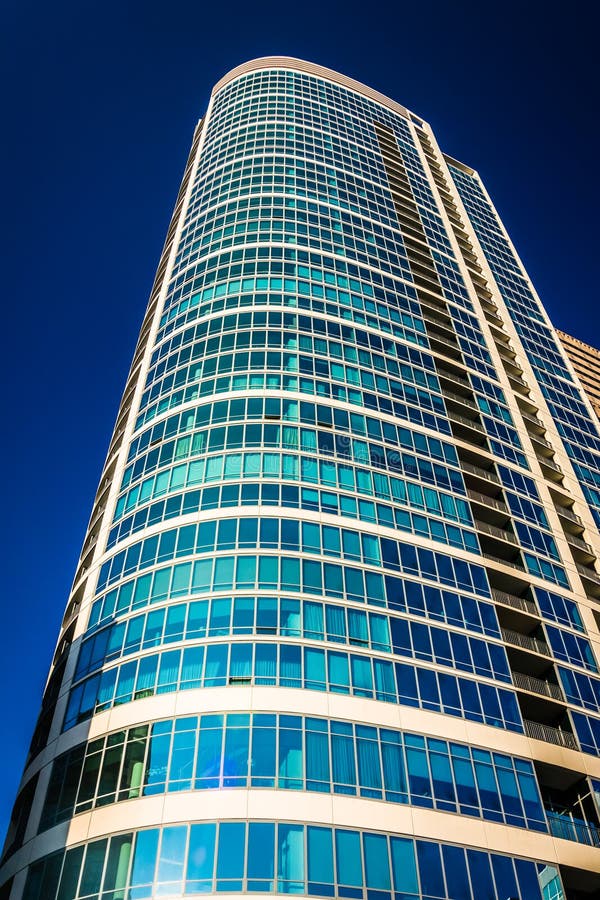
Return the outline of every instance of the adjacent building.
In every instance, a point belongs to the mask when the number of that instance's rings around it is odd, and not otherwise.
[[[267,58],[243,64],[219,81],[197,128],[106,459],[4,849],[0,879],[1,900],[114,900],[265,893],[375,900],[587,900],[600,896],[600,571],[600,436],[598,422],[477,172],[442,153],[428,124],[398,103],[336,72],[291,58]]]
[[[600,351],[580,340],[559,330],[556,330],[565,351],[597,416],[600,416]]]

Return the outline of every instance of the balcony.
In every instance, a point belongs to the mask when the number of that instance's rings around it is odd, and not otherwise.
[[[437,295],[437,293],[433,294],[434,293],[420,293],[419,302],[422,308],[428,308],[441,315],[449,318],[448,310],[446,302]],[[411,217],[411,222],[415,222]]]
[[[483,294],[480,298],[483,304],[497,314],[499,312],[499,308],[497,302],[493,299],[493,295],[487,290],[484,296]],[[485,311],[487,312],[487,308]]]
[[[485,305],[487,301],[478,292],[486,319],[491,326],[501,333],[500,342],[506,342],[507,334],[502,318],[493,310]],[[493,336],[496,341],[500,339],[493,330]],[[494,309],[498,309],[495,306]]]
[[[422,315],[426,326],[428,337],[447,342],[456,350],[460,349],[456,339],[456,335],[450,320],[446,323],[441,316],[435,316],[430,312],[422,307]]]
[[[591,545],[579,537],[570,533],[566,533],[565,536],[567,541],[571,546],[573,548],[578,550],[587,562],[596,559],[596,555]]]
[[[493,313],[486,310],[485,313],[486,318],[491,328],[494,339],[497,343],[505,343],[509,339],[507,333],[504,328],[502,320]]]
[[[468,474],[501,487],[501,483],[499,478],[493,469],[487,470],[481,467],[465,461],[461,459],[459,463],[464,474]]]
[[[530,675],[527,675],[517,671],[512,671],[513,684],[519,689],[547,697],[564,703],[565,701],[562,691],[559,685]]]
[[[557,483],[551,483],[548,485],[551,496],[556,507],[566,508],[565,507],[571,508],[574,502],[570,492],[563,484]]]
[[[443,338],[430,332],[428,327],[427,334],[430,344],[431,350],[446,359],[451,363],[458,362],[463,364],[463,358],[460,349],[452,343],[449,342],[447,338]]]
[[[503,517],[506,518],[510,515],[506,504],[502,501],[481,493],[477,491],[467,488],[467,495],[469,500],[487,509],[493,509],[503,514]]]
[[[578,562],[575,562],[576,568],[583,581],[586,592],[590,595],[596,597],[600,594],[600,575],[594,570]]]
[[[528,430],[535,429],[540,433],[544,433],[546,429],[543,423],[537,416],[527,412],[521,409],[521,414],[527,426],[528,426]]]
[[[479,408],[475,402],[471,398],[463,396],[448,390],[444,389],[442,392],[445,400],[461,404],[479,414]]]
[[[572,733],[544,724],[525,719],[523,721],[525,732],[530,738],[544,742],[553,744],[577,751],[579,749],[576,739]]]
[[[494,539],[505,543],[516,549],[519,549],[519,545],[516,537],[513,532],[496,526],[484,521],[476,520],[475,523],[476,530]]]
[[[592,786],[588,777],[580,770],[563,765],[557,765],[549,762],[535,761],[534,766],[539,786],[542,802],[551,834],[555,837],[595,847],[600,847],[599,819]]]
[[[431,324],[440,325],[444,328],[452,332],[454,339],[457,339],[453,328],[452,319],[448,312],[439,306],[436,306],[423,298],[421,301],[421,311],[424,319]]]
[[[539,451],[542,452],[544,450],[548,451],[548,453],[553,455],[555,451],[550,442],[539,434],[535,433],[528,429],[529,434],[532,441],[537,446],[544,449]]]
[[[595,824],[573,819],[569,816],[546,810],[546,815],[551,834],[555,837],[580,843],[595,847],[600,847],[600,835],[598,828]]]
[[[569,507],[559,505],[555,503],[556,511],[560,518],[565,519],[584,530],[584,526],[583,522],[579,516]]]
[[[480,421],[467,418],[457,413],[452,409],[448,407],[448,415],[454,437],[459,440],[480,446],[487,445],[487,435],[483,426]]]
[[[548,457],[538,456],[538,460],[546,478],[551,480],[562,481],[564,478],[564,473],[558,464],[552,459]]]
[[[486,548],[482,547],[482,551],[486,561],[490,561],[514,568],[522,572],[525,572],[525,568],[519,553],[510,558],[503,558],[490,552]]]
[[[550,654],[549,646],[543,641],[531,636],[522,634],[505,628],[501,628],[502,636],[505,642],[510,644],[523,650],[529,651],[549,656]]]
[[[505,605],[539,618],[540,614],[535,603],[527,598],[517,596],[504,591],[492,588],[492,596],[495,602]]]
[[[472,388],[468,380],[457,373],[453,372],[438,365],[436,369],[439,378],[443,378],[450,381],[451,383],[460,385],[472,392]]]
[[[523,389],[529,394],[530,390],[528,385],[526,381],[521,377],[516,375],[509,371],[506,372],[510,380]]]
[[[504,343],[497,342],[497,348],[500,356],[505,364],[510,366],[521,372],[524,370],[522,368],[516,360],[516,352],[511,347]]]
[[[485,436],[486,432],[482,425],[479,421],[467,418],[449,409],[448,415],[452,423],[456,423],[467,428],[475,430]]]

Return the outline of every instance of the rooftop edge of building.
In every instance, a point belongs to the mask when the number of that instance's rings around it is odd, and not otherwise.
[[[230,70],[216,83],[211,92],[211,96],[215,96],[222,88],[237,78],[249,73],[271,68],[285,68],[325,78],[335,83],[361,94],[410,120],[414,124],[421,127],[428,126],[424,119],[413,113],[401,104],[378,91],[357,80],[324,66],[294,57],[282,56],[267,56],[249,60]],[[456,166],[471,175],[475,174],[475,170],[466,164],[444,153],[448,163]]]
[[[600,356],[600,349],[591,344],[590,344],[575,336],[556,328],[557,333],[561,339],[567,342],[571,342],[575,345],[595,356]]]
[[[278,68],[288,68],[297,71],[322,77],[364,95],[389,108],[403,116],[419,123],[423,121],[420,117],[414,115],[407,108],[377,91],[358,81],[326,67],[308,61],[286,56],[268,56],[253,59],[241,64],[230,71],[217,82],[212,91],[213,96],[228,83],[245,74],[263,69]]]

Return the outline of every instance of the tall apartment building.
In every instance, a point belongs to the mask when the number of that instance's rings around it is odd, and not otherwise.
[[[557,329],[558,335],[565,351],[591,403],[596,415],[600,417],[600,351],[584,342]]]
[[[268,893],[367,900],[589,900],[600,897],[600,571],[600,433],[591,407],[477,173],[441,152],[429,124],[388,98],[331,70],[293,59],[268,57],[236,68],[218,83],[196,132],[106,459],[7,837],[0,876],[2,900],[112,900]]]

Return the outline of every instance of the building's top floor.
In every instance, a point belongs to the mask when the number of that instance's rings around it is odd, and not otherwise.
[[[219,92],[222,88],[238,78],[251,73],[267,69],[287,69],[325,79],[364,96],[409,120],[418,127],[424,127],[430,132],[428,124],[421,118],[396,101],[358,81],[326,67],[310,62],[292,57],[280,56],[270,56],[250,60],[232,69],[217,82],[212,91],[213,96]],[[473,174],[474,170],[460,161],[447,156],[447,161],[463,169],[469,174]]]
[[[557,328],[557,333],[564,344],[577,349],[583,354],[588,356],[595,360],[596,364],[600,366],[600,350],[591,345],[586,343],[581,340],[558,329]]]

